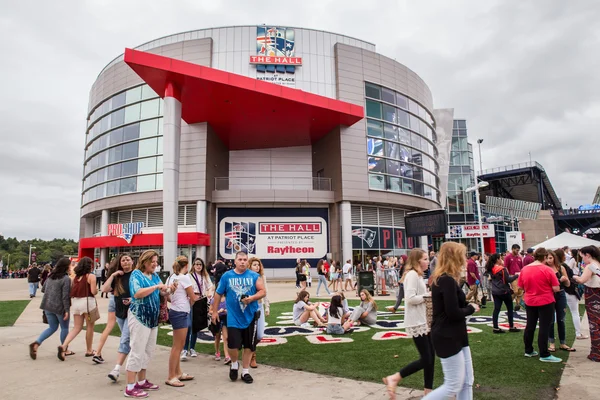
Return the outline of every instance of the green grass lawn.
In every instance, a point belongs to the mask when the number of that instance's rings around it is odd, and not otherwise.
[[[0,327],[12,326],[27,306],[30,300],[18,300],[16,301],[0,301]]]
[[[383,330],[373,328],[367,331],[343,335],[353,339],[353,343],[325,344],[314,345],[308,342],[305,336],[288,336],[285,344],[261,347],[257,351],[258,363],[365,381],[381,382],[381,378],[398,370],[412,361],[418,358],[418,353],[411,339],[404,339],[381,341],[372,340],[372,335]],[[482,330],[482,333],[473,333],[469,335],[475,373],[474,393],[476,398],[490,400],[500,399],[539,400],[553,399],[564,367],[564,363],[552,364],[542,363],[537,358],[529,359],[524,357],[523,333],[506,333],[502,335],[494,335],[490,326],[473,324],[469,325]],[[280,302],[271,304],[271,314],[267,319],[268,327],[276,326],[277,316],[284,312],[291,312],[293,302]],[[402,380],[401,386],[419,389],[423,389],[423,376],[421,372]],[[158,343],[167,346],[171,345],[172,337],[167,334],[169,330],[159,328]],[[570,346],[574,340],[574,331],[570,314],[567,312],[567,341]],[[435,387],[441,385],[443,377],[440,361],[436,358]],[[197,351],[209,354],[214,354],[213,344],[198,343],[196,347]],[[494,306],[488,303],[488,307],[476,315],[491,316]],[[558,350],[555,354],[566,362],[569,353]],[[393,305],[393,301],[379,301],[378,305],[380,310],[389,305]],[[386,317],[390,320],[403,318],[397,315]],[[114,327],[113,334],[119,335],[118,327]],[[357,305],[357,301],[350,300],[350,306]],[[96,331],[101,331],[104,326],[96,326]],[[533,344],[537,350],[537,337]],[[589,351],[580,347],[577,351]],[[379,315],[378,320],[387,318]]]

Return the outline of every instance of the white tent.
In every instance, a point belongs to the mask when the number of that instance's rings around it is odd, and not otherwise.
[[[542,247],[552,250],[560,248],[567,246],[573,249],[579,249],[583,247],[591,245],[599,247],[600,246],[600,242],[598,241],[586,238],[566,232],[560,234],[533,247],[535,249]]]

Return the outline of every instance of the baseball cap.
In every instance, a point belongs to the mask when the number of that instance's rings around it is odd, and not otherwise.
[[[528,254],[530,254],[534,253],[534,249],[532,248],[528,248],[527,251]]]
[[[469,257],[472,257],[478,255],[478,253],[474,251],[472,251],[469,253]]]

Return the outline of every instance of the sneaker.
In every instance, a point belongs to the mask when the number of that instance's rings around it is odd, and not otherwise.
[[[539,355],[537,351],[533,351],[532,353],[525,353],[524,356],[527,357],[531,358],[533,357],[537,357]]]
[[[225,357],[224,361],[224,365],[228,365],[232,363],[230,362],[232,362],[230,357]]]
[[[220,361],[221,359],[220,354],[218,351],[216,354],[215,352],[215,356],[214,360],[216,361]]]
[[[149,396],[148,395],[145,391],[138,389],[135,386],[134,389],[130,390],[126,388],[124,394],[125,397],[140,398],[146,398]]]
[[[236,381],[238,378],[238,369],[234,369],[230,367],[230,369],[229,376],[231,381]]]
[[[196,358],[198,354],[194,349],[190,349],[189,353],[191,357]]]
[[[153,384],[146,379],[143,384],[136,383],[135,388],[139,389],[143,391],[151,390],[152,391],[159,390],[159,386],[154,384]]]
[[[513,327],[511,328],[507,331],[514,333],[521,332],[521,330],[517,328]]]
[[[117,382],[119,378],[120,374],[120,370],[115,368],[108,374],[108,376],[113,382]]]
[[[300,325],[301,328],[309,329],[313,327],[312,326],[310,323],[306,322]]]
[[[97,364],[103,364],[105,361],[102,357],[101,355],[94,355],[92,359],[93,362]]]
[[[180,360],[183,361],[187,361],[187,352],[186,350],[182,350],[180,357]]]
[[[544,362],[553,363],[558,363],[562,362],[562,359],[554,356],[552,355],[551,355],[547,357],[542,357],[541,356],[540,361]]]
[[[494,328],[493,331],[494,334],[501,334],[505,333],[505,331],[501,329],[497,328]]]
[[[253,379],[250,374],[246,373],[248,374],[243,374],[241,377],[242,381],[243,381],[248,384],[249,384],[253,383]]]

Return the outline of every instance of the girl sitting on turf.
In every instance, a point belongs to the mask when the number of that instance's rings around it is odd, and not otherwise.
[[[319,315],[318,311],[319,303],[312,304],[309,302],[310,294],[305,290],[301,290],[298,294],[297,298],[293,307],[293,318],[295,326],[306,326],[303,324],[308,324],[308,320],[312,317],[314,323],[321,327],[325,327],[325,319]]]
[[[227,315],[226,298],[224,293],[221,298],[221,302],[219,305],[218,313],[219,315],[219,320],[216,325],[211,324],[208,329],[214,334],[215,361],[220,361],[221,359],[220,347],[221,337],[223,340],[223,345],[225,358],[224,360],[224,364],[227,365],[231,363],[231,361],[228,350],[227,342],[228,338],[227,331]]]
[[[353,325],[361,325],[359,324],[373,325],[376,323],[377,309],[376,303],[367,290],[363,289],[360,293],[361,302],[359,306],[355,307],[351,315],[344,325],[344,329],[346,330],[350,329]]]
[[[343,326],[345,319],[344,311],[343,310],[342,299],[340,295],[337,294],[332,297],[329,307],[327,311],[327,319],[328,321],[326,330],[327,334],[344,334],[345,330]]]

